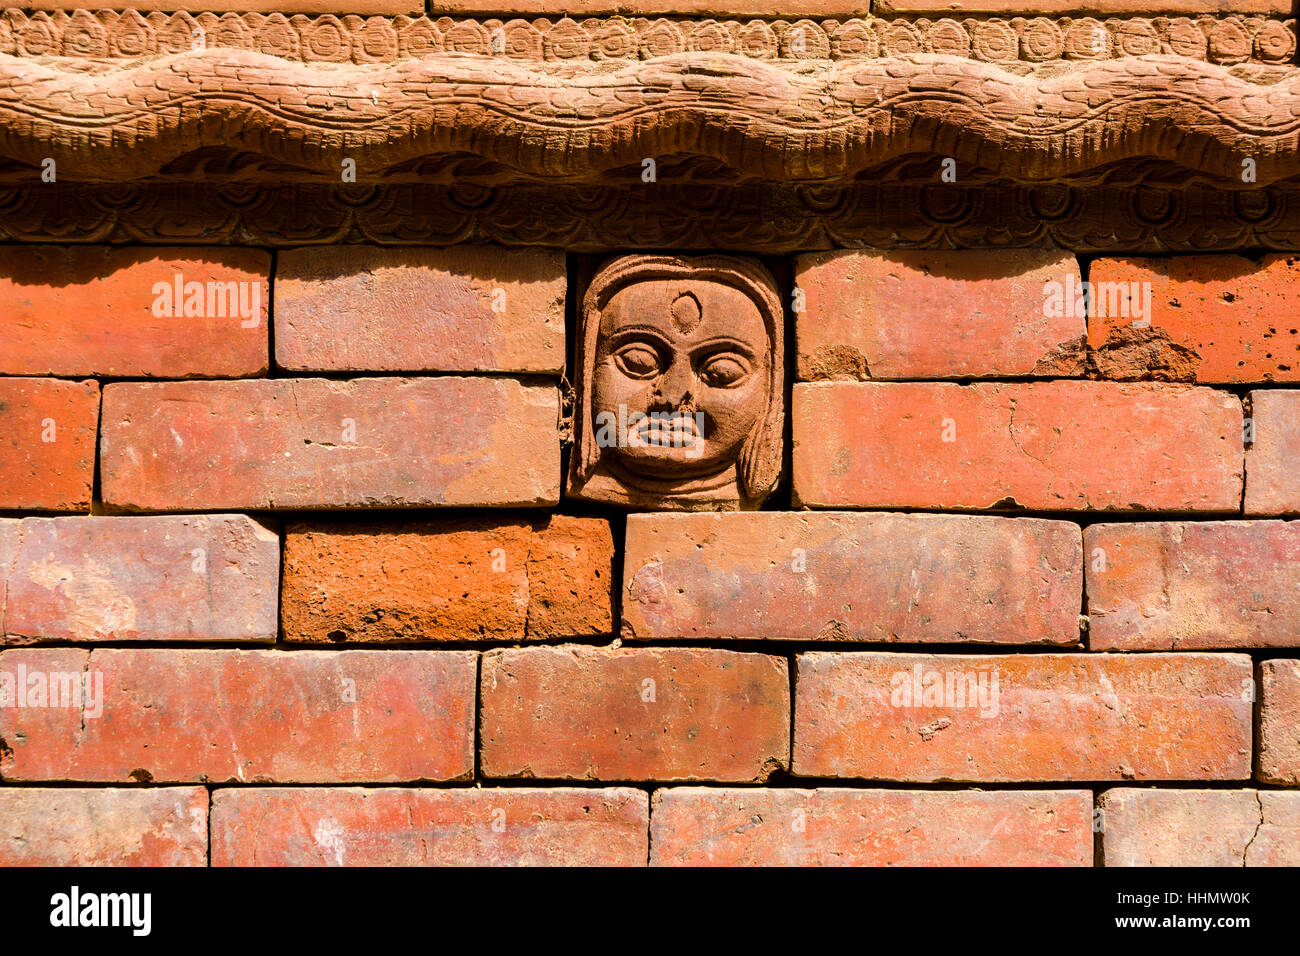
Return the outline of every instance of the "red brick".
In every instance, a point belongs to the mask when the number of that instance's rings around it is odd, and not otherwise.
[[[1230,512],[1240,508],[1242,480],[1242,415],[1238,398],[1211,389],[1162,385],[1056,381],[1044,383],[977,384],[824,382],[796,384],[793,394],[793,487],[796,504],[812,507],[898,507],[938,509],[988,509],[992,508],[1209,511]]]
[[[0,248],[0,374],[137,377],[234,377],[260,374],[268,368],[269,253],[251,249],[215,249],[209,250],[140,248],[13,246]],[[240,316],[238,292],[231,307],[214,300],[211,316],[155,315],[156,283],[174,285],[177,273],[188,283],[233,283],[254,283],[246,294],[252,318]]]
[[[282,611],[284,635],[290,641],[327,642],[351,641],[518,640],[610,634],[612,627],[612,572],[614,549],[610,525],[605,519],[553,516],[534,522],[523,519],[478,519],[395,525],[292,524],[286,532]]]
[[[1183,650],[1240,647],[1284,647],[1300,645],[1300,525],[1276,520],[1105,524],[1093,525],[1084,531],[1086,561],[1090,648],[1101,650]]]
[[[89,641],[275,641],[278,627],[279,537],[244,515],[194,516],[28,518],[21,523],[21,541],[8,582],[2,623],[4,639],[10,643],[40,640]]]
[[[889,252],[835,251],[798,257],[795,284],[804,294],[803,310],[796,314],[799,379],[907,379],[922,378],[1079,375],[1083,372],[1085,316],[1046,316],[1043,291],[1048,282],[1078,284],[1080,271],[1074,256],[1050,250],[893,251]]]
[[[475,653],[447,651],[269,651],[58,648],[10,650],[0,654],[0,672],[45,672],[102,675],[102,714],[76,707],[0,707],[0,770],[7,780],[343,783],[466,779],[472,774]]]
[[[481,680],[480,755],[483,776],[607,780],[688,780],[755,781],[788,764],[790,709],[787,665],[784,658],[707,649],[627,649],[562,646],[488,651],[483,655]]]
[[[104,503],[123,510],[149,510],[546,505],[558,502],[560,475],[557,393],[552,386],[526,385],[510,379],[450,378],[371,378],[348,381],[293,379],[226,382],[119,383],[106,386],[101,471]],[[355,441],[347,441],[349,428],[355,428]]]
[[[21,537],[22,518],[0,518],[0,636],[4,635],[4,620],[7,597],[8,578],[12,571],[14,561],[18,553]]]
[[[1104,792],[1099,799],[1104,866],[1198,866],[1203,867],[1300,866],[1300,793],[1247,790],[1205,790],[1116,788]]]
[[[1078,644],[1082,588],[1081,539],[1076,524],[1038,519],[951,515],[763,512],[722,514],[649,514],[628,516],[624,570],[623,637],[641,639],[741,639]]]
[[[566,268],[563,254],[554,251],[471,246],[437,249],[348,246],[316,246],[279,253],[276,278],[275,343],[277,365],[294,370],[345,370],[558,373],[564,365]]]
[[[1259,666],[1260,695],[1259,742],[1255,777],[1262,782],[1283,785],[1300,785],[1300,661],[1290,659],[1262,661]]]
[[[864,778],[881,780],[1027,782],[1077,780],[1245,780],[1249,774],[1251,747],[1250,659],[1242,654],[1101,655],[1055,654],[969,656],[878,653],[811,653],[800,655],[797,664],[793,769],[799,776]],[[914,685],[915,667],[920,666],[923,686],[936,678],[944,683],[942,701],[923,697],[919,707],[902,692]],[[949,679],[962,690],[980,673],[987,684],[983,701],[947,693]]]
[[[1091,265],[1089,279],[1094,285],[1093,312],[1088,321],[1089,343],[1097,352],[1099,371],[1107,378],[1133,379],[1160,377],[1209,383],[1300,381],[1300,329],[1300,322],[1287,318],[1300,312],[1300,257],[1267,256],[1258,264],[1237,255],[1207,255],[1144,259],[1099,259]],[[1143,301],[1132,294],[1135,286],[1139,297],[1151,288],[1149,327],[1134,327],[1132,315],[1114,314],[1114,309]],[[1122,283],[1130,290],[1114,301],[1098,287],[1104,283]]]
[[[557,787],[492,789],[233,788],[216,790],[212,801],[212,863],[216,866],[584,866],[593,865],[644,866],[647,858],[648,800],[645,792],[631,788],[583,789]]]
[[[31,378],[0,378],[0,510],[59,511],[85,511],[90,506],[95,462],[95,444],[100,402],[99,385],[93,381],[78,382]]]
[[[1091,866],[1093,853],[1091,792],[1085,791],[961,791],[741,789],[684,787],[658,790],[654,796],[651,823],[651,865],[732,866]]]
[[[0,866],[137,866],[166,867],[207,865],[208,818],[208,792],[203,787],[107,789],[0,787]]]
[[[1243,509],[1248,515],[1300,514],[1300,470],[1295,465],[1300,459],[1300,391],[1278,390],[1261,390],[1250,393],[1254,438],[1246,457],[1247,475]]]

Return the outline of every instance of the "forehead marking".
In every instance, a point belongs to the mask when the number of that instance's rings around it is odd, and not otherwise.
[[[693,294],[686,292],[677,296],[670,308],[673,326],[679,333],[687,335],[693,332],[699,325],[702,319],[702,309],[698,300]]]

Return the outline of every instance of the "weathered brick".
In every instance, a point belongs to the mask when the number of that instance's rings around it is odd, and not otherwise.
[[[1250,394],[1254,439],[1246,455],[1246,484],[1243,507],[1247,514],[1259,515],[1300,514],[1300,470],[1295,465],[1300,459],[1300,391],[1280,390],[1257,390]]]
[[[140,866],[163,867],[207,865],[208,819],[208,793],[203,787],[113,789],[0,787],[0,866]]]
[[[897,379],[1081,374],[1084,370],[1085,315],[1049,316],[1044,306],[1044,288],[1049,282],[1078,284],[1080,270],[1074,256],[1051,250],[910,251],[888,252],[836,251],[799,256],[796,267],[796,285],[804,294],[803,309],[796,314],[798,379]]]
[[[0,378],[0,510],[63,511],[85,511],[91,502],[100,396],[99,385],[93,381],[79,382],[31,378]]]
[[[0,777],[21,781],[74,780],[94,781],[351,783],[466,779],[472,774],[476,654],[452,651],[306,651],[25,648],[0,652],[0,681],[5,673],[89,675],[90,691],[86,707],[0,706]]]
[[[1267,256],[1258,264],[1237,255],[1208,255],[1142,259],[1099,259],[1092,263],[1089,275],[1094,291],[1087,333],[1102,376],[1125,380],[1152,378],[1210,383],[1300,381],[1300,323],[1289,318],[1300,312],[1300,256]],[[1150,293],[1150,315],[1142,315],[1147,289]]]
[[[448,378],[371,378],[346,381],[315,379],[109,384],[105,389],[101,459],[102,491],[106,504],[123,510],[250,509],[435,506],[507,506],[556,504],[561,474],[556,388],[504,379]]]
[[[482,658],[480,735],[483,776],[608,780],[715,780],[739,782],[765,779],[771,771],[788,765],[790,708],[787,664],[783,658],[708,649],[625,649],[562,646],[488,651]]]
[[[328,642],[352,641],[517,640],[609,634],[612,629],[612,573],[614,549],[610,525],[605,519],[553,516],[533,522],[525,519],[478,519],[395,525],[295,524],[286,530],[282,610],[284,636],[291,641]]]
[[[276,278],[275,343],[277,365],[292,370],[345,370],[558,373],[564,365],[566,268],[563,255],[556,251],[470,246],[436,249],[353,246],[316,246],[279,253]]]
[[[252,249],[211,249],[9,246],[0,248],[0,374],[138,377],[239,377],[259,374],[268,368],[268,321],[270,253]],[[178,308],[174,291],[178,274],[183,286]],[[240,285],[248,315],[241,313]],[[191,282],[203,286],[196,298]]]
[[[796,504],[813,507],[911,507],[933,509],[973,509],[1238,511],[1242,485],[1242,417],[1240,401],[1231,394],[1187,386],[1056,381],[1044,383],[973,384],[820,382],[795,384],[793,395],[793,487]]]
[[[988,655],[983,656],[876,653],[808,653],[797,660],[793,769],[797,775],[907,781],[1244,780],[1249,776],[1251,746],[1250,659],[1242,654],[1091,655],[1079,654]]]
[[[746,866],[1090,866],[1092,861],[1092,797],[1089,791],[917,791],[826,788],[813,790],[679,787],[655,791],[651,807],[651,865]]]
[[[1280,647],[1300,645],[1300,524],[1277,521],[1221,521],[1106,524],[1092,525],[1084,531],[1087,577],[1089,647],[1099,650],[1182,650],[1239,647]]]
[[[647,514],[628,517],[624,569],[623,636],[629,638],[664,639],[760,638],[802,640],[1077,644],[1083,577],[1080,530],[1072,523],[1026,518],[949,515],[767,512],[722,514]]]
[[[278,626],[279,536],[244,515],[32,518],[23,520],[0,623],[4,640],[11,643],[41,640],[92,641],[118,640],[275,641]]]
[[[1300,785],[1300,661],[1291,659],[1262,661],[1259,666],[1259,742],[1255,777],[1262,782],[1283,785]]]
[[[1300,865],[1300,792],[1114,788],[1103,793],[1099,799],[1103,859],[1106,866],[1198,866],[1223,867]]]
[[[216,866],[528,866],[600,865],[645,866],[647,856],[648,802],[646,792],[628,788],[590,789],[557,787],[492,789],[230,788],[214,792],[212,816],[212,863]]]

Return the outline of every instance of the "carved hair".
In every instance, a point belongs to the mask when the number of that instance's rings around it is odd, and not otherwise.
[[[759,263],[731,256],[716,255],[695,257],[655,256],[626,256],[606,262],[588,287],[582,305],[580,346],[583,350],[577,385],[580,404],[575,423],[576,434],[577,474],[582,482],[590,479],[603,453],[596,440],[592,414],[595,365],[602,312],[614,295],[633,282],[667,279],[686,279],[719,283],[740,290],[754,302],[763,320],[770,346],[767,399],[763,413],[743,444],[737,460],[738,487],[743,497],[756,498],[768,492],[779,479],[782,452],[784,363],[783,309],[772,275]]]

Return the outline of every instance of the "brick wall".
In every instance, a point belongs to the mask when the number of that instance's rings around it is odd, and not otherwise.
[[[1058,251],[820,253],[767,263],[784,281],[790,374],[784,478],[761,512],[629,513],[565,497],[576,308],[593,261],[519,248],[318,247],[286,250],[6,246],[0,259],[0,864],[445,863],[1300,864],[1300,526],[1287,519],[1300,513],[1300,257],[1081,258]]]

